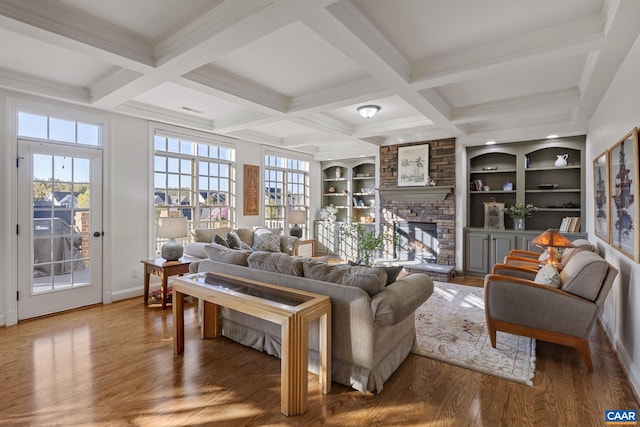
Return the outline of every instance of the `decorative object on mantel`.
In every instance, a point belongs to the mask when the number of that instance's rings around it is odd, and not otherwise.
[[[567,163],[568,158],[568,154],[564,153],[566,154],[563,154],[557,155],[557,157],[554,163],[554,166],[557,167],[564,167],[568,165],[568,161]]]
[[[410,186],[425,186],[427,183],[429,167],[429,144],[421,144],[423,145],[405,146],[398,147],[397,182],[397,187]]]
[[[516,203],[504,209],[503,208],[503,212],[513,218],[514,224],[514,230],[524,230],[524,221],[526,217],[530,217],[534,211],[538,211],[538,208],[532,204]]]
[[[432,179],[430,178],[432,177],[427,176],[427,181],[426,185],[431,187],[436,186],[436,182]]]

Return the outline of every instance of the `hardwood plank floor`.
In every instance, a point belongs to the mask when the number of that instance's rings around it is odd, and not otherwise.
[[[286,417],[280,414],[280,360],[224,339],[200,340],[195,315],[195,304],[191,303],[185,317],[185,355],[173,356],[171,309],[144,308],[141,297],[108,305],[100,305],[22,322],[15,326],[0,329],[0,378],[3,392],[0,401],[0,425],[61,425],[134,426],[239,425],[446,426],[604,426],[604,409],[640,409],[602,329],[596,326],[590,338],[593,355],[594,373],[588,373],[575,349],[538,341],[536,374],[533,388],[411,354],[377,395],[361,393],[333,382],[330,395],[322,395],[315,375],[309,374],[309,411],[302,416]],[[457,279],[463,282],[477,285],[478,281]]]

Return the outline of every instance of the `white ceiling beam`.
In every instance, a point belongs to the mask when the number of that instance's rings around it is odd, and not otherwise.
[[[515,61],[560,57],[585,53],[599,48],[604,39],[604,24],[600,16],[593,16],[581,20],[547,28],[537,32],[526,34],[440,58],[413,65],[411,76],[411,86],[416,89],[423,89],[450,84],[469,79],[490,72],[507,63]]]
[[[110,110],[126,115],[151,120],[160,121],[176,125],[210,132],[213,131],[213,124],[211,120],[204,118],[200,118],[187,114],[180,113],[176,111],[165,109],[134,101],[129,101]]]
[[[568,89],[502,100],[482,104],[472,105],[454,109],[452,113],[452,121],[457,124],[470,123],[495,119],[501,119],[512,116],[517,115],[547,114],[552,111],[567,111],[580,104],[580,92],[577,87]]]
[[[98,20],[91,16],[57,2],[41,0],[22,1],[18,0],[0,0],[0,21],[1,27],[43,42],[86,54],[94,58],[120,66],[125,67],[138,71],[145,71],[154,65],[155,61],[152,46],[145,41],[123,29]]]
[[[356,126],[353,136],[360,138],[375,136],[385,133],[394,131],[401,131],[418,127],[429,126],[433,124],[430,120],[422,115],[416,115],[396,119],[364,124]]]
[[[341,0],[328,7],[325,11],[309,14],[299,7],[296,11],[297,15],[308,26],[336,48],[344,53],[384,86],[395,93],[412,106],[450,134],[456,136],[464,133],[463,129],[452,124],[446,115],[431,104],[414,89],[410,87],[409,81],[410,65],[400,52],[391,45],[370,21],[348,0]]]
[[[640,1],[632,0],[622,0],[618,2],[609,2],[605,3],[608,18],[606,36],[602,49],[596,57],[592,56],[588,64],[589,68],[581,77],[582,95],[581,102],[576,112],[575,121],[589,121],[607,90],[617,71],[640,33],[640,25],[638,25],[638,17],[640,17]]]
[[[272,123],[281,120],[254,110],[248,110],[240,113],[227,116],[214,120],[214,130],[218,133],[226,134],[244,129]]]

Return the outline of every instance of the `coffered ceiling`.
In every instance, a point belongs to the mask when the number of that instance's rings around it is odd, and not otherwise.
[[[312,154],[318,160],[377,153],[378,146],[455,136],[466,145],[543,138],[549,134],[570,135],[586,133],[588,121],[640,31],[640,1],[634,0],[446,0],[79,0],[0,0],[0,87],[153,120],[157,120]],[[362,104],[378,104],[382,110],[372,119],[360,118],[355,109]]]

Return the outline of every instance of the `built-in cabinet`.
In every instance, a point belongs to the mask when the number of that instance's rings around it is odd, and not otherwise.
[[[539,209],[531,217],[526,219],[526,229],[535,230],[545,230],[549,228],[559,228],[563,218],[569,216],[584,217],[584,185],[585,179],[584,137],[566,138],[467,148],[469,189],[468,196],[467,226],[472,227],[484,227],[484,203],[489,201],[504,202],[506,207],[517,202],[535,205]],[[505,228],[513,228],[512,218],[505,216]],[[566,154],[566,166],[555,166],[559,158],[564,159]]]
[[[322,197],[322,208],[332,207],[336,209],[335,221],[315,221],[316,254],[331,254],[352,257],[350,245],[340,244],[338,236],[339,225],[349,220],[373,225],[375,223],[376,207],[377,170],[375,157],[326,162],[322,162],[322,181],[321,185]]]
[[[473,275],[482,275],[489,273],[495,263],[500,262],[511,249],[540,250],[527,243],[548,228],[559,229],[564,217],[579,217],[584,220],[585,194],[585,136],[562,138],[467,148],[467,166],[469,187],[467,201],[467,227],[465,231],[465,273]],[[508,215],[504,216],[504,230],[485,228],[485,202],[501,202],[507,207],[515,203],[532,204],[538,208],[531,217],[525,219],[525,231],[513,231],[513,221]],[[566,235],[571,239],[587,236],[579,230]]]
[[[539,235],[541,231],[492,230],[481,228],[466,228],[464,234],[464,240],[465,250],[464,255],[465,275],[481,277],[491,272],[494,264],[503,262],[505,256],[509,255],[510,251],[514,249],[518,249],[538,252],[542,252],[542,249],[530,243],[533,239]],[[570,240],[574,240],[580,238],[585,238],[585,233],[562,233]]]

